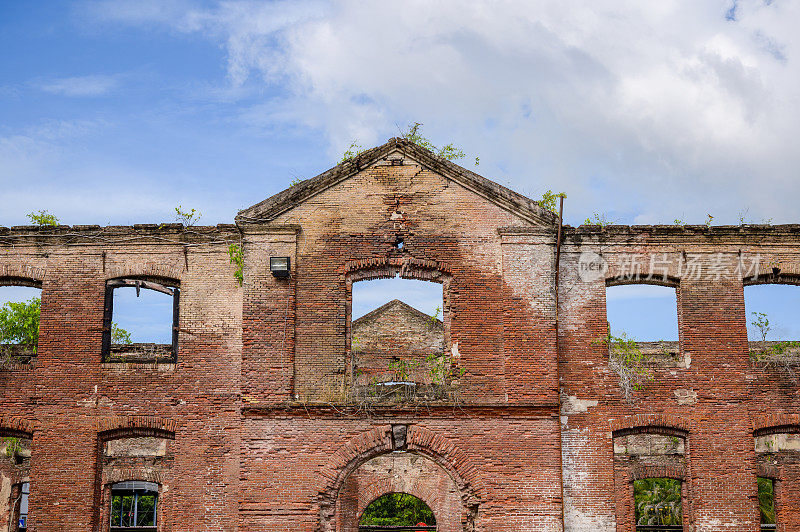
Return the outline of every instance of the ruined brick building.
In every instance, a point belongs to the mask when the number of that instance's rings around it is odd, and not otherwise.
[[[529,199],[402,140],[393,139],[237,214],[235,224],[201,228],[176,225],[17,227],[0,229],[0,284],[41,287],[41,319],[38,355],[0,368],[0,436],[19,437],[25,449],[0,464],[0,529],[13,529],[23,488],[28,489],[28,531],[108,531],[115,490],[138,498],[140,512],[157,504],[157,526],[157,531],[355,531],[363,508],[384,493],[405,492],[421,498],[435,512],[439,531],[634,531],[634,481],[650,477],[679,480],[684,531],[759,531],[757,477],[773,479],[778,531],[800,530],[800,399],[797,384],[779,368],[752,362],[746,328],[743,287],[757,283],[800,284],[800,226],[559,226],[558,216]],[[654,377],[628,400],[608,362],[606,288],[623,283],[661,284],[676,292],[679,339],[651,368]],[[351,311],[353,283],[396,276],[441,284],[444,310],[421,351],[401,343],[354,347]],[[162,292],[175,300],[172,344],[121,346],[112,343],[113,293],[122,286]],[[410,360],[418,362],[399,379],[385,376]],[[230,252],[242,249],[242,285]],[[406,319],[408,330],[422,330],[419,320]]]

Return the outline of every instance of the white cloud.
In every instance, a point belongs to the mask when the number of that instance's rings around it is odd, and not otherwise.
[[[350,0],[324,5],[317,2],[221,2],[209,8],[185,2],[103,2],[92,8],[97,18],[138,25],[159,23],[179,32],[199,32],[225,45],[231,84],[264,83],[285,88],[285,99],[263,102],[242,113],[250,123],[282,121],[325,131],[335,158],[355,137],[368,146],[396,133],[396,125],[420,120],[433,140],[456,141],[482,158],[481,172],[533,196],[549,188],[568,191],[567,211],[579,222],[591,211],[612,211],[614,219],[670,222],[678,216],[699,224],[710,211],[722,222],[735,222],[735,214],[748,206],[755,222],[767,217],[779,221],[796,220],[800,159],[796,144],[800,131],[800,71],[798,64],[800,3],[739,0],[733,21],[726,18],[731,1],[664,0],[659,2],[612,0],[604,2],[455,1],[361,2]]]
[[[92,97],[103,96],[108,94],[120,85],[120,76],[116,75],[88,75],[83,76],[60,78],[39,82],[37,85],[39,89],[49,93],[71,97]]]

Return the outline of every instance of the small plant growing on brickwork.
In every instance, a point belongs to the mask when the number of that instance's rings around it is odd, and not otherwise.
[[[758,312],[751,312],[754,318],[751,324],[756,328],[760,335],[762,344],[766,342],[767,335],[771,329],[769,319],[766,313]]]
[[[23,448],[21,443],[20,438],[14,437],[2,437],[0,440],[0,446],[4,451],[5,457],[9,458],[13,457],[22,451]]]
[[[234,272],[234,277],[239,285],[239,286],[243,286],[243,268],[244,264],[243,249],[241,245],[232,243],[228,246],[229,262],[237,266]]]
[[[111,340],[112,344],[123,344],[128,345],[133,343],[132,341],[130,332],[122,328],[116,323],[112,323]]]
[[[420,363],[416,361],[397,358],[390,361],[388,365],[389,370],[393,372],[393,382],[407,382],[411,380],[412,371],[420,367]]]
[[[800,365],[800,341],[779,341],[768,344],[767,339],[768,334],[771,329],[769,317],[766,313],[752,311],[753,319],[750,324],[759,332],[761,347],[750,352],[751,359],[765,367],[776,367],[787,376],[796,384],[798,381],[795,369]]]
[[[627,401],[632,403],[634,392],[640,390],[645,383],[654,379],[653,372],[645,365],[646,357],[640,349],[636,340],[630,338],[623,332],[618,336],[613,335],[609,324],[607,337],[598,340],[609,348],[609,368],[618,375],[620,386]]]
[[[592,225],[601,227],[606,227],[612,223],[607,217],[606,213],[599,213],[595,212],[591,217],[589,217],[584,221],[584,225]]]
[[[553,193],[552,190],[547,190],[539,201],[539,205],[543,208],[548,210],[558,215],[558,198],[567,198],[566,193],[562,192],[557,193]]]
[[[678,226],[683,227],[686,225],[684,221],[676,218],[674,221],[674,225]]]
[[[450,161],[461,159],[466,156],[462,149],[450,143],[438,148],[427,138],[422,135],[421,130],[423,124],[415,121],[413,124],[409,124],[408,129],[400,135],[406,140],[435,153],[439,156]],[[479,158],[476,157],[476,166],[479,162]]]
[[[441,312],[441,307],[437,306],[433,315],[431,315],[429,322],[431,330],[432,329],[436,327],[436,326],[439,322],[439,316]]]
[[[707,218],[705,222],[706,227],[709,228],[711,227],[712,222],[714,218],[714,216],[710,214],[707,214]]]
[[[182,205],[178,205],[175,209],[176,217],[176,221],[177,221],[187,227],[190,227],[196,224],[202,216],[201,212],[197,211],[193,208],[187,211],[182,209]]]
[[[749,212],[749,208],[744,209],[738,213],[737,217],[739,222],[739,225],[742,226],[746,224],[746,220],[748,212]]]
[[[301,183],[303,180],[298,178],[294,178],[290,181],[289,186],[292,187],[293,187]]]
[[[59,219],[54,215],[45,210],[41,210],[37,212],[32,212],[27,215],[32,224],[36,225],[40,227],[54,227],[59,225]]]
[[[355,158],[359,155],[365,151],[361,145],[359,145],[357,141],[353,141],[349,147],[343,154],[340,164]],[[293,182],[292,186],[297,183]]]

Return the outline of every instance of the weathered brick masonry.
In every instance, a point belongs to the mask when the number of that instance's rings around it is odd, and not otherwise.
[[[31,478],[31,531],[107,531],[111,484],[130,479],[159,485],[158,531],[354,531],[365,505],[384,493],[401,490],[422,498],[433,508],[441,531],[605,531],[633,529],[633,479],[668,476],[682,480],[685,531],[758,531],[756,476],[776,478],[779,530],[800,530],[800,459],[790,436],[800,432],[799,388],[777,370],[752,365],[749,356],[742,285],[753,282],[797,283],[800,272],[800,226],[704,227],[624,226],[564,228],[556,286],[557,218],[538,204],[402,140],[395,139],[237,214],[235,225],[185,228],[179,225],[20,227],[0,230],[0,283],[40,285],[42,304],[39,355],[31,362],[0,371],[2,433],[32,439],[30,466],[0,469],[7,476]],[[366,363],[351,346],[351,292],[354,281],[399,276],[443,284],[442,349],[455,370],[446,394],[382,401],[351,393],[364,366],[380,367],[381,349]],[[679,330],[676,363],[654,366],[655,378],[628,403],[607,363],[605,286],[630,280],[632,255],[642,275],[677,289]],[[149,362],[103,361],[104,296],[107,281],[121,278],[160,283],[180,291],[176,358]],[[766,270],[738,276],[720,275],[759,254],[762,264],[781,263],[780,274]],[[242,245],[244,283],[240,288],[227,252],[230,244]],[[269,257],[290,257],[291,276],[281,279],[270,274]],[[609,266],[595,275],[579,274],[588,257]],[[781,451],[768,454],[762,440],[778,434]],[[700,275],[687,275],[688,263],[704,266]]]

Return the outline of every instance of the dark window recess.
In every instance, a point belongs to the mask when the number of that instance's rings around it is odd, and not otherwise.
[[[26,482],[21,485],[20,494],[18,518],[18,531],[23,532],[27,531],[28,515],[28,503],[30,491],[30,484]]]
[[[681,481],[667,478],[649,478],[634,481],[634,488],[636,531],[641,532],[670,531],[683,531],[682,517]]]
[[[775,496],[774,495],[774,480],[769,478],[763,478],[759,477],[757,480],[758,486],[758,498],[760,515],[761,531],[767,531],[776,530]]]
[[[128,481],[117,483],[112,485],[110,520],[110,530],[118,532],[132,531],[143,532],[157,531],[157,519],[158,485],[150,482],[136,481]]]
[[[132,278],[110,280],[106,283],[103,326],[102,331],[102,359],[106,362],[173,362],[177,359],[178,345],[179,313],[179,301],[180,291],[177,286],[159,283],[152,281]],[[165,343],[163,337],[156,341],[133,341],[136,331],[129,331],[118,326],[115,319],[114,310],[115,293],[119,290],[134,290],[137,298],[145,291],[152,291],[170,296],[172,300],[172,308],[171,327],[167,324],[162,324],[164,328],[169,327],[170,343]],[[144,311],[140,313],[145,317],[147,313]]]

